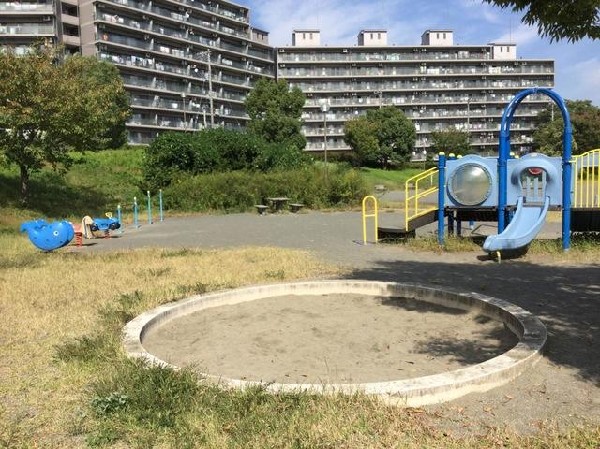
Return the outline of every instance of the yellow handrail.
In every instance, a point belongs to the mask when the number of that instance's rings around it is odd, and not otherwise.
[[[374,231],[375,243],[378,243],[378,204],[377,199],[373,196],[364,196],[362,203],[362,211],[363,233],[363,241],[366,246],[367,242],[367,237],[366,218],[374,218]],[[373,204],[373,212],[367,215],[367,205],[370,199]]]
[[[410,221],[431,211],[437,209],[437,205],[421,207],[423,203],[419,204],[419,200],[438,192],[438,186],[434,179],[438,171],[437,167],[433,167],[408,179],[405,183],[405,228],[408,232]],[[426,180],[428,180],[425,190],[419,191],[420,183]],[[414,185],[414,194],[410,195],[410,187]]]
[[[574,195],[572,207],[579,208],[587,208],[600,207],[600,149],[595,149],[573,157],[573,169],[574,183],[573,185]]]

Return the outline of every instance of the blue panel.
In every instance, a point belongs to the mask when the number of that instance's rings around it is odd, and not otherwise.
[[[493,207],[497,205],[498,195],[497,168],[497,158],[485,158],[478,155],[469,155],[458,159],[446,160],[446,177],[445,200],[446,206],[457,207]],[[454,172],[466,165],[476,165],[484,168],[490,178],[491,182],[489,194],[484,201],[475,205],[466,206],[458,202],[456,198],[452,194],[451,189],[449,185],[452,181]]]
[[[519,159],[509,159],[507,162],[507,175],[508,179],[507,186],[507,205],[516,205],[519,196],[524,196],[520,181],[521,173],[531,167],[537,167],[541,168],[546,172],[545,181],[544,201],[546,196],[550,197],[550,206],[562,206],[562,178],[561,174],[562,166],[562,159],[559,157],[549,157],[545,155],[537,153],[530,153]]]

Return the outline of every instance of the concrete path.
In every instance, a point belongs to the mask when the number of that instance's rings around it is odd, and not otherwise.
[[[164,222],[151,224],[143,223],[138,229],[126,225],[123,233],[113,232],[114,238],[94,240],[90,250],[113,250],[146,247],[227,248],[243,246],[273,246],[306,250],[314,252],[328,261],[358,267],[370,266],[374,261],[395,260],[398,256],[398,247],[382,244],[363,244],[362,216],[360,212],[349,211],[343,212],[309,212],[294,214],[288,213],[261,215],[255,214],[199,215],[186,217],[166,218]],[[473,231],[464,226],[464,235],[486,235],[495,232],[495,224],[477,223]],[[400,212],[384,212],[379,217],[380,226],[392,225],[397,226],[403,222]],[[544,235],[548,237],[559,238],[560,224],[548,223],[544,230]],[[437,223],[418,229],[418,235],[434,235],[437,231]],[[373,219],[367,219],[367,240],[373,242],[374,238]],[[427,256],[421,253],[415,256],[420,260]],[[403,254],[404,258],[411,258],[409,254]]]

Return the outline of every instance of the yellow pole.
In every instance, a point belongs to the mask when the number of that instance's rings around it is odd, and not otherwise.
[[[377,199],[373,196],[367,196],[363,198],[362,205],[362,211],[363,233],[363,242],[366,246],[367,242],[367,226],[366,219],[373,217],[374,219],[374,229],[375,243],[378,243],[378,206]],[[373,204],[373,212],[369,214],[367,212],[367,205],[370,200]]]

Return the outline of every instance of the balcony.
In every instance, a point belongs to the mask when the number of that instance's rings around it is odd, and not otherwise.
[[[14,2],[0,2],[0,13],[5,12],[15,12],[21,15],[29,13],[41,13],[52,14],[54,10],[53,2],[45,3],[24,3]]]
[[[46,35],[53,36],[55,33],[53,24],[37,24],[25,23],[23,24],[16,24],[0,25],[0,35],[10,35],[21,36],[26,35],[41,36]]]

